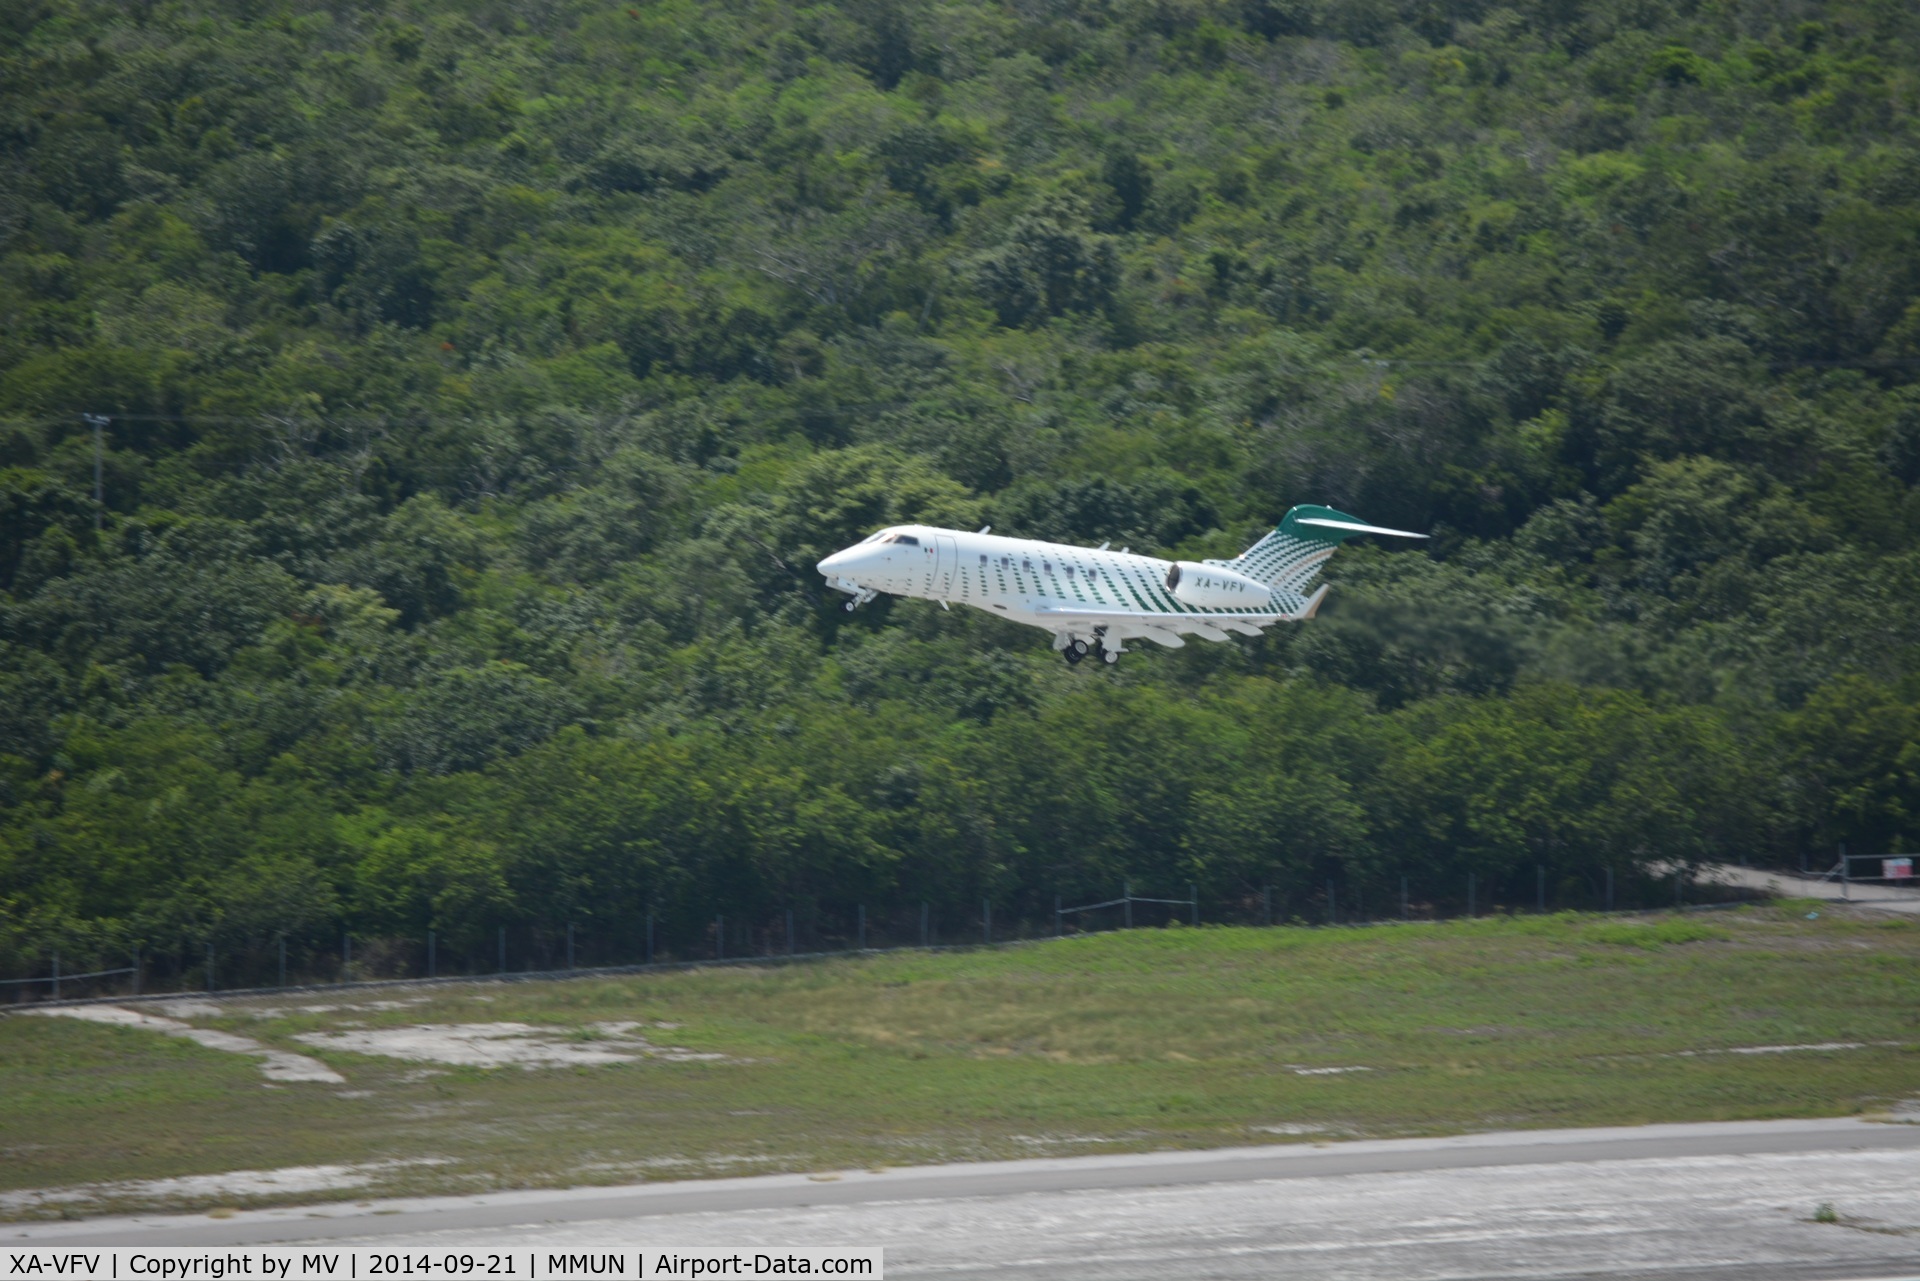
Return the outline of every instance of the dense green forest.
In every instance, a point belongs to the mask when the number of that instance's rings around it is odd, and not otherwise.
[[[1245,914],[1269,885],[1286,915],[1398,895],[1456,904],[1472,871],[1490,902],[1530,901],[1542,865],[1559,903],[1594,902],[1603,869],[1726,857],[1790,863],[1907,845],[1920,793],[1920,11],[1905,0],[868,0],[792,5],[763,0],[15,0],[0,17],[0,965],[27,974],[52,950],[324,948],[344,930],[489,950],[499,927],[627,934],[650,907],[685,950],[718,911],[750,930],[929,903],[955,931],[990,897],[1008,918],[1046,918],[1055,897],[1197,884],[1209,915]],[[910,518],[1198,557],[1237,553],[1298,501],[1436,535],[1419,551],[1350,546],[1319,620],[1255,639],[1068,669],[1032,630],[905,600],[844,613],[812,563],[881,524]]]

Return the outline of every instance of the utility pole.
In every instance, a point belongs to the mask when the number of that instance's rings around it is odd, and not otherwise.
[[[102,527],[102,515],[104,507],[103,492],[103,431],[110,419],[106,414],[82,414],[82,419],[92,428],[93,440],[93,461],[94,483],[93,489],[94,509],[94,528],[97,533]]]

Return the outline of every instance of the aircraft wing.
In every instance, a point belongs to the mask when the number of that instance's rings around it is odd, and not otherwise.
[[[1212,639],[1225,640],[1227,631],[1256,636],[1263,627],[1314,617],[1328,587],[1323,584],[1312,597],[1301,601],[1299,609],[1288,612],[1196,614],[1069,607],[1049,607],[1034,611],[1041,619],[1056,619],[1060,622],[1148,629],[1162,633],[1194,632]],[[1149,639],[1162,639],[1150,632]]]

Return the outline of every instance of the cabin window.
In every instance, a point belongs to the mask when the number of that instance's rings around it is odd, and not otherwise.
[[[1032,573],[1033,568],[1033,564],[1030,559],[1023,559],[1022,565],[1025,570]]]
[[[981,554],[979,558],[980,564],[985,567],[989,561],[989,557],[985,554]]]
[[[1050,561],[1043,561],[1043,567],[1045,572],[1050,575],[1054,572],[1054,567]]]

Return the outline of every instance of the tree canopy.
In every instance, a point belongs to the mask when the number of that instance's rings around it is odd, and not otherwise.
[[[1377,895],[1410,871],[1428,886],[1590,885],[1602,866],[1908,848],[1920,793],[1920,12],[1901,0],[1649,4],[1638,0],[1050,0],[1046,3],[493,0],[25,0],[0,14],[0,957],[18,967],[50,949],[436,931],[475,947],[504,923],[771,918],[796,905],[1006,902],[1010,916],[1130,879],[1245,906],[1269,885],[1304,913],[1331,884]],[[910,519],[1198,557],[1234,554],[1300,501],[1436,534],[1429,550],[1348,549],[1321,618],[1293,631],[1069,672],[1024,628],[907,601],[839,611],[812,563],[878,525]]]

